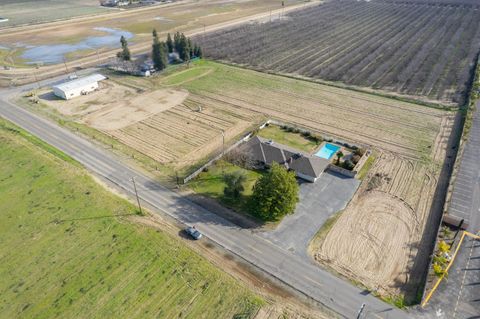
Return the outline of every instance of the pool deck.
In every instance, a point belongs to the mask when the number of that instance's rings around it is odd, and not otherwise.
[[[331,142],[322,142],[318,148],[312,152],[311,156],[316,156],[330,161],[339,150],[344,150],[344,147],[335,143]],[[336,147],[337,147],[337,149],[331,153],[331,154],[328,158],[324,156],[319,155],[321,152],[322,154],[323,149],[327,147],[328,151],[333,151],[329,149],[328,149],[327,145],[332,145]]]

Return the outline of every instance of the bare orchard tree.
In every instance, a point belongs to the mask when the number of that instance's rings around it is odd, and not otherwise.
[[[235,165],[248,169],[252,169],[259,165],[257,161],[256,161],[251,153],[252,152],[241,150],[237,148],[236,148],[225,155],[225,160]]]

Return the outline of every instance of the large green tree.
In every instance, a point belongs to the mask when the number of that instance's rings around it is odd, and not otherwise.
[[[180,58],[181,59],[185,62],[188,62],[190,59],[190,54],[189,39],[182,33],[179,38],[179,42],[177,50],[178,53]]]
[[[166,68],[168,64],[168,56],[166,44],[164,42],[160,42],[158,36],[157,31],[154,29],[152,33],[153,37],[152,54],[152,59],[154,64],[154,68],[159,71],[160,71]]]
[[[174,44],[171,36],[170,33],[168,33],[166,42],[167,48],[169,53],[172,53],[174,50]]]
[[[299,187],[295,177],[295,173],[274,162],[267,174],[263,175],[256,183],[253,190],[253,193],[250,199],[250,205],[252,212],[262,219],[268,221],[276,221],[288,214],[292,214],[299,200],[298,194],[299,190]]]
[[[174,50],[178,53],[180,50],[180,42],[181,36],[180,32],[176,32],[175,34],[174,32],[173,44],[174,42]]]
[[[122,47],[122,51],[117,53],[117,57],[125,61],[129,61],[131,60],[131,56],[130,51],[128,47],[128,43],[125,37],[122,35],[120,39],[121,47]]]
[[[196,44],[194,46],[194,53],[195,57],[200,58],[204,57],[203,56],[203,53],[201,47]]]

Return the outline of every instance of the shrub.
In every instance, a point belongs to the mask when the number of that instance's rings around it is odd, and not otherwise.
[[[311,137],[311,132],[309,131],[303,131],[301,134],[302,136],[307,138]]]
[[[363,148],[357,148],[356,150],[355,148],[353,154],[357,155],[361,157],[362,156],[366,153],[366,150]]]
[[[360,161],[361,157],[360,155],[355,155],[357,154],[353,155],[352,160],[353,163],[356,164]]]
[[[433,261],[434,263],[442,266],[446,266],[448,262],[448,259],[444,256],[439,256],[437,255],[433,257]]]
[[[322,138],[316,135],[311,135],[308,139],[313,142],[317,144],[320,144],[322,142]]]
[[[450,245],[449,245],[444,241],[443,240],[439,242],[438,247],[439,251],[443,253],[448,253],[450,250]]]
[[[443,234],[444,237],[449,238],[452,234],[452,232],[448,226],[443,226],[441,230]]]
[[[246,177],[244,173],[240,171],[236,171],[234,172],[229,174],[225,174],[223,178],[226,185],[224,189],[224,195],[227,197],[236,199],[240,197],[241,193],[244,189],[243,183],[246,181]]]
[[[440,277],[441,276],[445,273],[444,268],[440,265],[436,263],[433,264],[433,269],[436,276]]]
[[[347,160],[343,162],[342,166],[345,170],[346,169],[350,171],[354,169],[353,168],[356,166],[349,160]]]

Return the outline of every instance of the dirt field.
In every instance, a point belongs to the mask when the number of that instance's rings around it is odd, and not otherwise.
[[[184,89],[169,87],[145,91],[121,85],[112,81],[102,81],[100,90],[88,95],[79,97],[68,101],[57,99],[50,90],[44,90],[39,95],[41,102],[76,121],[97,129],[163,164],[171,164],[178,167],[192,165],[215,151],[219,151],[223,145],[222,131],[224,132],[226,145],[249,129],[262,118],[247,111],[238,110],[220,103],[205,103],[196,95],[191,95]]]
[[[164,79],[147,80],[157,85],[171,85],[186,89],[198,95],[204,104],[219,103],[274,118],[289,123],[295,124],[319,133],[386,150],[411,158],[429,157],[436,151],[440,159],[444,151],[444,139],[448,137],[454,113],[381,97],[293,79],[260,73],[208,62],[202,62],[189,70],[171,75]]]
[[[435,171],[416,161],[408,160],[391,153],[384,152],[379,158],[357,193],[323,241],[314,252],[315,259],[331,267],[338,272],[361,283],[367,287],[385,295],[409,293],[409,289],[415,289],[421,269],[414,269],[414,261],[425,226],[436,185]]]
[[[157,114],[168,110],[182,103],[189,96],[188,92],[184,90],[166,89],[149,92],[143,92],[108,81],[100,82],[100,89],[94,93],[67,101],[56,98],[51,91],[46,92],[40,95],[42,102],[47,103],[57,110],[62,114],[79,118],[81,122],[100,130],[106,131],[110,131],[122,129],[128,126],[147,119]]]
[[[221,147],[221,130],[225,130],[227,142],[254,124],[259,123],[266,118],[272,118],[303,127],[326,136],[330,136],[392,152],[410,159],[434,159],[441,162],[445,152],[445,145],[452,125],[453,113],[367,94],[246,70],[209,62],[202,61],[185,70],[181,69],[165,76],[148,79],[131,77],[118,77],[117,81],[123,81],[129,85],[150,90],[166,89],[187,90],[191,94],[182,104],[141,122],[108,133],[130,145],[136,145],[139,139],[144,139],[135,148],[164,163],[172,161],[184,161],[191,164],[191,158],[198,159],[212,151]],[[182,142],[178,142],[178,137],[182,137]]]

